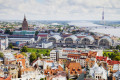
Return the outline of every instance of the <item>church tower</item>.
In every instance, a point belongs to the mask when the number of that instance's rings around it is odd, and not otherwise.
[[[28,24],[25,16],[24,14],[24,19],[22,25],[22,30],[28,30]]]

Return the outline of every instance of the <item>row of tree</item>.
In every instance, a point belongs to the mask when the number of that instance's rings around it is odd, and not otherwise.
[[[120,50],[120,45],[116,45],[118,46],[110,46],[110,49],[116,49]]]
[[[113,50],[113,52],[105,52],[104,51],[103,56],[111,58],[111,60],[113,60],[120,61],[120,52],[117,50]]]

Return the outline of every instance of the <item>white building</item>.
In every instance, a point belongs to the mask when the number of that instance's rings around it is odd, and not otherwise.
[[[60,76],[57,76],[51,79],[54,80],[66,80],[68,79],[64,76],[58,75]]]
[[[45,78],[45,75],[41,74],[39,70],[34,70],[36,71],[25,71],[21,76],[21,78],[13,78],[10,80],[40,80],[41,78]]]
[[[102,80],[107,80],[107,72],[102,66],[98,66],[98,64],[96,62],[92,68],[90,68],[90,74],[95,80],[104,79]]]
[[[41,47],[44,48],[49,48],[53,46],[53,43],[51,42],[43,42]]]
[[[9,38],[9,43],[19,42],[23,42],[34,43],[35,41],[35,39],[33,38]]]
[[[4,49],[8,48],[8,38],[7,37],[5,38],[0,38],[0,50],[6,50]]]
[[[16,61],[16,60],[13,54],[11,53],[7,53],[5,54],[4,55],[4,64],[9,64],[10,61]]]
[[[120,64],[114,64],[113,67],[113,71],[120,70]]]
[[[57,60],[62,57],[60,55],[62,54],[62,50],[52,50],[50,53],[50,60],[57,61],[59,61]]]
[[[46,61],[48,60],[44,61],[43,69],[48,69],[46,68],[54,67],[54,65],[53,61]]]
[[[113,74],[113,78],[116,78],[113,80],[120,80],[120,71],[117,71],[117,72]]]

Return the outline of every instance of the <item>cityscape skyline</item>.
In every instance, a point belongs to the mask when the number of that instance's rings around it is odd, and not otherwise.
[[[118,0],[85,0],[58,0],[60,1],[52,0],[19,0],[21,1],[13,0],[4,0],[6,1],[0,0],[0,10],[1,8],[0,15],[0,20],[22,20],[24,14],[26,15],[28,20],[102,20],[102,16],[103,6],[104,8],[104,14],[105,20],[120,20],[120,14],[119,16],[120,10],[120,1]]]

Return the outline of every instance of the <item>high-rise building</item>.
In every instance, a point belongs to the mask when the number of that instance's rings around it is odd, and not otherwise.
[[[22,25],[22,30],[28,30],[28,24],[25,16],[24,14],[24,19]]]

